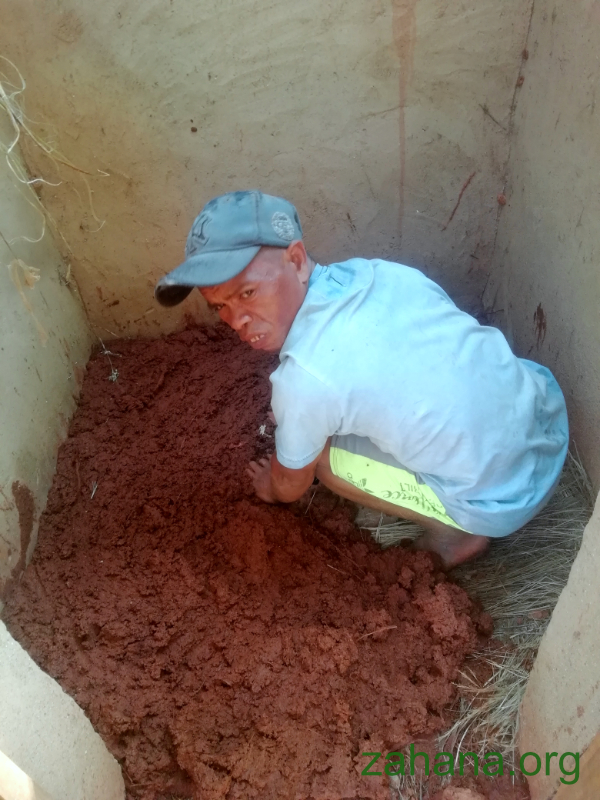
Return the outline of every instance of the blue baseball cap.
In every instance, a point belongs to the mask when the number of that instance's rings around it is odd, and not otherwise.
[[[213,286],[226,282],[243,271],[256,255],[262,246],[270,246],[287,248],[292,241],[302,239],[302,230],[296,208],[285,199],[254,190],[228,193],[210,200],[196,218],[188,236],[185,250],[186,260],[178,267],[161,278],[155,288],[155,298],[164,306],[173,306],[183,301],[195,287]]]

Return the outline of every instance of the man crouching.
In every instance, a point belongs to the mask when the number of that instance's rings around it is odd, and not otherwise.
[[[186,244],[186,261],[159,281],[155,296],[164,306],[176,305],[198,286],[209,306],[253,348],[280,353],[280,365],[271,376],[276,452],[268,459],[250,463],[248,470],[258,497],[269,503],[299,500],[316,478],[341,496],[381,512],[417,522],[425,529],[416,546],[436,552],[448,568],[469,560],[485,550],[491,537],[503,537],[523,526],[545,506],[556,487],[568,448],[568,421],[563,394],[548,368],[515,356],[499,329],[480,325],[472,316],[459,310],[441,288],[416,269],[377,259],[356,258],[322,267],[307,254],[296,209],[284,199],[254,191],[228,193],[209,202],[195,221]]]

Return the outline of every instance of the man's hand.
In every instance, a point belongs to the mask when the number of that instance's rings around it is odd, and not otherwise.
[[[256,462],[250,462],[246,472],[251,479],[257,496],[264,501],[270,503],[282,502],[289,503],[298,500],[310,486],[313,482],[320,455],[310,464],[300,469],[290,469],[281,465],[274,454],[269,458],[264,458]]]
[[[252,461],[250,462],[246,472],[251,479],[257,496],[262,500],[268,503],[275,503],[276,499],[273,492],[271,478],[271,462],[270,458],[261,458],[258,462]]]

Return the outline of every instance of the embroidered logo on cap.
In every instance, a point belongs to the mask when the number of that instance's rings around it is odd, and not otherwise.
[[[271,223],[274,231],[279,238],[286,242],[290,242],[294,239],[295,229],[292,221],[288,215],[282,212],[275,212],[272,217]]]
[[[203,229],[208,220],[207,215],[203,212],[196,218],[188,235],[188,238],[186,242],[186,258],[196,254],[207,241],[207,237]]]

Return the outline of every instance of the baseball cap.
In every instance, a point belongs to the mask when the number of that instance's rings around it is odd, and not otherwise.
[[[257,190],[226,193],[209,201],[195,220],[188,236],[185,251],[186,258],[184,262],[159,280],[155,288],[155,297],[163,306],[173,306],[183,301],[195,287],[213,286],[226,282],[243,271],[256,255],[262,246],[288,247],[291,242],[302,238],[302,230],[296,209],[293,205],[283,198],[265,194]]]

